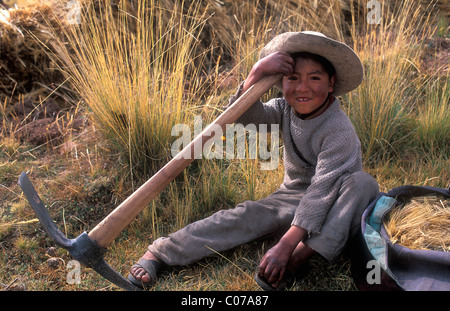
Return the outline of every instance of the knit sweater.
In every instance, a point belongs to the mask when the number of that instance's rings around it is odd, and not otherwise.
[[[282,135],[284,152],[284,179],[279,188],[300,189],[307,189],[305,194],[296,210],[292,224],[307,230],[309,235],[319,233],[322,226],[331,207],[338,197],[340,188],[344,178],[353,173],[362,170],[361,149],[359,139],[351,122],[348,117],[341,109],[337,99],[331,104],[327,110],[315,118],[307,120],[300,119],[284,98],[275,98],[266,103],[258,101],[235,122],[245,125],[252,123],[256,125],[263,124],[278,124]],[[233,103],[240,94],[242,83],[238,93],[231,97],[229,103]],[[300,157],[294,148],[294,143],[300,153]]]

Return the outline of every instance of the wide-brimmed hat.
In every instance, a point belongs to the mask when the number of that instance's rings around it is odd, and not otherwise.
[[[364,74],[364,70],[360,59],[352,49],[344,43],[332,39],[327,37],[322,33],[311,31],[304,31],[300,32],[287,32],[276,36],[260,51],[260,59],[268,55],[278,51],[286,52],[290,54],[298,52],[307,52],[319,55],[327,59],[334,67],[336,71],[336,80],[332,94],[336,96],[342,95],[357,88],[362,82]],[[281,81],[275,85],[282,89]]]

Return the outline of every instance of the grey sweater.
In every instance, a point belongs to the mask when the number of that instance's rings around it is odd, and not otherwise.
[[[242,116],[236,122],[245,125],[252,123],[256,125],[263,124],[278,124],[282,135],[284,150],[283,154],[285,174],[280,188],[306,189],[306,193],[296,210],[292,224],[307,230],[309,235],[319,233],[328,212],[338,196],[340,187],[344,177],[362,169],[360,141],[351,122],[345,113],[340,108],[338,100],[334,101],[324,113],[310,120],[303,120],[296,116],[292,108],[288,104],[284,98],[275,98],[266,103],[257,102]],[[230,104],[238,98],[240,91],[230,98]],[[295,143],[301,156],[298,156],[294,148]]]

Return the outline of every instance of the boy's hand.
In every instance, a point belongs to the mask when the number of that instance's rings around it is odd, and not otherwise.
[[[259,266],[259,274],[265,278],[269,284],[275,287],[282,279],[284,275],[289,261],[292,253],[290,249],[285,247],[285,245],[279,243],[270,249],[266,253],[263,257]]]
[[[263,58],[256,62],[249,74],[244,84],[244,92],[263,77],[271,75],[282,74],[286,76],[291,74],[293,71],[295,63],[294,59],[287,53],[283,52],[275,52]]]
[[[299,243],[306,237],[307,233],[305,229],[296,226],[292,226],[283,236],[277,244],[268,251],[263,257],[259,266],[259,274],[265,278],[269,284],[276,285],[282,280],[287,268],[287,266],[291,257],[292,253]]]
[[[260,77],[268,75],[282,74],[286,76],[292,73],[294,68],[295,63],[293,58],[287,53],[283,52],[275,52],[259,60],[254,66],[255,71],[261,75]]]

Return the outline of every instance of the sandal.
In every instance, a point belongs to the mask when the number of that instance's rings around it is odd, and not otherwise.
[[[285,275],[281,282],[275,287],[268,283],[266,279],[258,273],[255,276],[255,280],[262,289],[266,291],[281,291],[292,286],[296,279],[301,279],[306,277],[310,270],[309,260],[294,271],[289,271],[291,270],[286,271]]]
[[[272,285],[268,283],[266,279],[258,273],[255,276],[255,280],[257,283],[263,290],[268,291],[281,291],[293,285],[295,279],[293,275],[287,272],[283,279],[278,285],[277,287],[273,287]]]
[[[143,289],[153,284],[156,280],[162,264],[158,261],[141,258],[138,262],[131,267],[132,268],[136,267],[141,268],[143,268],[149,275],[152,281],[148,282],[144,282],[141,280],[135,278],[131,273],[131,271],[128,275],[128,280],[135,285]]]

